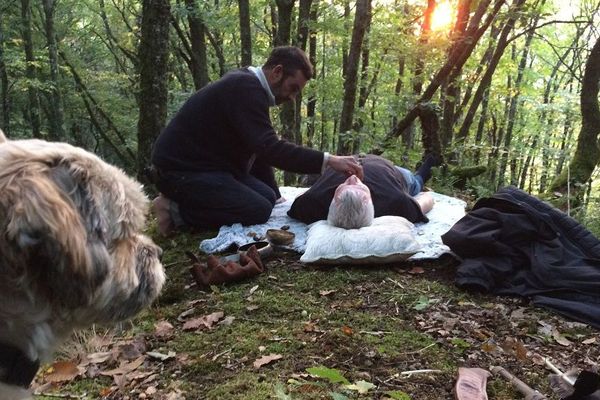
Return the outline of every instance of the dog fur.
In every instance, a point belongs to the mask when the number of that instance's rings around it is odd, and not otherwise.
[[[40,140],[7,140],[0,130],[0,342],[19,348],[32,360],[48,361],[54,350],[76,329],[87,327],[95,323],[111,323],[132,317],[157,297],[165,280],[164,270],[160,261],[161,249],[140,232],[144,226],[149,204],[140,184],[115,167],[108,164],[89,152],[65,143],[52,143]],[[0,399],[28,398],[23,389],[0,384]]]

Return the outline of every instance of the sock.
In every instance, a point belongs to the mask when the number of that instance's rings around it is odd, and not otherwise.
[[[419,175],[422,179],[425,184],[431,177],[431,171],[432,167],[439,165],[439,161],[435,155],[430,153],[423,159],[422,163],[416,171],[415,175]]]

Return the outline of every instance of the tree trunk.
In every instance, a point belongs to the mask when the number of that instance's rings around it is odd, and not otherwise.
[[[201,13],[194,0],[185,0],[187,11],[187,16],[190,32],[191,52],[190,56],[191,62],[191,71],[194,82],[195,89],[198,90],[208,84],[209,80],[207,62],[207,56],[205,35],[206,29]]]
[[[436,0],[427,0],[427,7],[423,14],[423,20],[421,26],[421,32],[418,43],[418,47],[422,53],[424,53],[431,33],[431,20],[436,7]],[[417,98],[422,92],[423,78],[423,73],[425,61],[425,57],[419,56],[416,59],[413,81],[413,92]]]
[[[585,67],[580,98],[581,104],[582,125],[575,152],[567,170],[554,179],[550,187],[550,192],[560,192],[564,194],[570,189],[572,195],[571,200],[571,206],[576,207],[581,204],[585,185],[590,178],[600,159],[600,150],[598,140],[600,133],[600,109],[598,101],[600,74],[600,39],[597,40],[590,53]]]
[[[309,32],[310,16],[312,0],[300,0],[299,7],[297,27],[297,33],[294,42],[294,46],[301,48],[304,52],[306,50]],[[296,95],[294,106],[294,127],[293,125],[294,139],[295,143],[301,145],[303,144],[301,128],[301,117],[302,93],[301,92]]]
[[[371,0],[357,0],[352,36],[346,71],[346,75],[344,81],[344,92],[342,110],[340,120],[338,145],[337,150],[338,154],[349,154],[352,150],[351,145],[352,141],[351,134],[355,102],[356,98],[358,69],[363,42],[363,39],[371,18]]]
[[[33,138],[42,138],[41,127],[40,107],[39,95],[34,83],[37,79],[35,66],[36,60],[34,55],[31,28],[31,12],[29,0],[21,0],[21,31],[26,61],[26,69],[25,74],[28,81],[28,109],[27,116],[31,124]]]
[[[50,95],[50,102],[48,106],[50,111],[50,138],[54,140],[65,140],[64,129],[64,114],[62,102],[62,97],[60,87],[57,42],[54,27],[54,15],[56,0],[42,0],[45,17],[45,29],[48,51],[50,70],[50,79],[53,86]]]
[[[164,126],[167,114],[168,89],[167,85],[168,81],[169,26],[170,14],[170,0],[143,0],[142,7],[141,36],[139,54],[140,64],[140,108],[137,137],[138,141],[138,152],[137,156],[138,178],[143,181],[147,181],[142,172],[145,167],[149,165],[152,145],[154,141]]]
[[[252,41],[250,21],[250,13],[249,0],[238,0],[240,27],[241,56],[241,66],[252,66]]]
[[[275,46],[280,46],[289,45],[291,37],[292,13],[294,6],[296,0],[276,0],[277,8],[277,29],[275,39]]]
[[[277,29],[275,37],[275,46],[282,46],[289,45],[291,41],[291,34],[292,16],[295,0],[276,0],[277,8]],[[295,102],[286,102],[281,105],[280,120],[282,128],[280,134],[285,139],[294,143],[298,143],[298,135],[296,131],[296,107]],[[296,175],[284,170],[284,185],[293,185],[296,181]]]
[[[1,103],[2,119],[0,122],[0,127],[4,132],[6,136],[10,136],[10,105],[8,77],[5,60],[4,51],[4,32],[2,18],[0,18],[0,82],[1,90],[0,94],[1,98]]]
[[[498,188],[504,185],[506,169],[510,150],[514,127],[516,116],[517,118],[517,108],[519,107],[521,86],[523,79],[524,73],[529,55],[529,51],[534,32],[533,30],[528,33],[523,47],[513,90],[514,95],[511,97],[509,113],[507,123],[507,128],[504,143],[504,151],[501,156],[499,171],[499,177]],[[514,179],[514,171],[511,175],[510,185],[516,185],[517,183]]]
[[[314,143],[315,129],[316,121],[315,121],[317,97],[313,94],[310,98],[307,99],[307,130],[306,134],[307,138],[307,147],[313,147]],[[316,66],[317,34],[311,27],[308,34],[309,36],[309,42],[308,46],[309,52],[308,56],[316,72],[317,64]],[[314,0],[314,2],[310,14],[310,22],[317,22],[318,4],[318,0]]]
[[[460,87],[458,81],[458,75],[445,81],[445,88],[443,96],[443,115],[440,128],[440,137],[442,144],[445,148],[452,142],[453,132],[456,114],[456,108],[458,101],[460,91]],[[457,18],[451,36],[454,43],[464,40],[464,36],[469,16],[469,11],[472,0],[460,0],[457,9]]]

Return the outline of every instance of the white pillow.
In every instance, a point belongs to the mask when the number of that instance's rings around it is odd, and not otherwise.
[[[301,256],[300,261],[307,263],[334,264],[357,264],[390,263],[404,260],[420,251],[421,246],[416,240],[413,233],[414,225],[405,218],[397,216],[382,216],[374,219],[372,225],[358,229],[345,229],[332,226],[327,221],[323,220],[313,223],[308,230],[306,252]]]

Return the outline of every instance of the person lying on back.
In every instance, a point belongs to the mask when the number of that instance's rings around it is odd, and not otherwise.
[[[396,166],[385,158],[373,155],[362,157],[354,156],[363,165],[364,180],[346,176],[330,170],[321,175],[307,191],[295,199],[288,213],[289,216],[308,224],[321,220],[327,219],[332,225],[348,229],[352,229],[370,225],[374,217],[389,215],[401,216],[412,222],[427,222],[426,213],[430,211],[434,204],[432,196],[427,192],[422,192],[423,186],[431,176],[431,168],[439,163],[437,157],[430,153],[423,161],[417,172],[413,173],[406,169]]]

